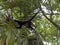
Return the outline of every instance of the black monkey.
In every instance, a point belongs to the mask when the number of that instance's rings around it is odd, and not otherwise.
[[[28,22],[29,21],[24,21],[14,20],[14,22],[18,23],[19,26],[15,28],[20,28]]]
[[[20,21],[15,19],[12,18],[14,17],[12,17],[8,14],[7,18],[6,16],[7,23],[8,21],[13,19],[13,21],[17,23],[18,25],[20,25],[15,28],[19,29],[24,25],[28,28],[32,30],[34,30],[33,26],[35,25],[32,23],[32,19],[37,15],[39,11],[38,12],[33,14],[35,15],[30,19],[27,21]]]
[[[28,21],[23,21],[13,20],[18,23],[19,26],[15,27],[18,29],[22,28],[23,24],[24,25],[28,28],[32,30],[34,30],[32,26],[34,24],[32,22]]]
[[[33,23],[31,22],[33,18],[37,15],[38,12],[36,13],[35,14],[30,20],[26,21],[24,21],[14,20],[14,22],[17,22],[19,26],[15,28],[19,29],[24,25],[28,28],[32,30],[34,30],[33,26],[32,28]]]

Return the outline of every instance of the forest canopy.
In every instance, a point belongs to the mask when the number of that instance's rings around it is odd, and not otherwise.
[[[59,38],[60,40],[60,0],[0,0],[0,45],[44,45],[44,42],[45,41],[51,44],[52,45],[58,45],[60,41]],[[29,28],[32,28],[30,27],[34,28],[34,30]],[[29,21],[29,19],[31,19],[32,17],[32,20]],[[20,26],[22,25],[22,28],[19,27]],[[20,28],[18,29],[17,30],[18,27]],[[47,44],[45,44],[45,45],[49,45]],[[23,23],[24,22],[26,23]]]

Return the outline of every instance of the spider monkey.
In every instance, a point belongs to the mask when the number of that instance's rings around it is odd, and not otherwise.
[[[15,22],[20,26],[15,27],[18,29],[22,28],[23,24],[24,25],[28,28],[32,30],[33,30],[35,29],[31,26],[33,25],[33,26],[35,25],[31,22],[33,18],[37,15],[39,11],[38,12],[33,14],[35,15],[30,19],[27,21],[20,21],[12,18],[14,22]],[[7,16],[7,20],[8,22],[10,18],[11,19],[10,15]]]
[[[33,30],[35,29],[31,26],[33,25],[33,26],[35,25],[31,22],[34,17],[35,17],[37,13],[35,13],[35,14],[31,19],[27,21],[23,21],[15,20],[14,21],[18,23],[19,26],[15,28],[19,29],[22,28],[23,24],[24,25],[28,28],[32,30]]]
[[[15,28],[19,29],[22,28],[23,25],[27,26],[25,27],[32,29],[30,30],[34,30],[32,26],[31,26],[33,23],[29,21],[23,21],[13,20],[18,23],[19,26]]]

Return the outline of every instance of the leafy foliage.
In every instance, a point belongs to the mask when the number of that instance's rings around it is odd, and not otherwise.
[[[14,19],[15,17],[15,19],[25,21],[29,19],[34,15],[32,14],[40,8],[40,5],[41,6],[43,10],[43,11],[47,11],[43,13],[44,12],[41,13],[42,10],[40,9],[40,11],[37,15],[33,20],[32,22],[36,25],[37,28],[36,29],[39,33],[43,40],[43,41],[47,41],[56,40],[58,35],[57,36],[58,32],[58,28],[55,28],[57,27],[51,24],[53,23],[50,23],[51,21],[55,22],[59,27],[60,25],[60,16],[57,16],[57,13],[56,15],[54,14],[52,16],[52,20],[49,22],[49,20],[46,19],[46,17],[44,17],[44,13],[48,13],[45,15],[49,15],[51,12],[52,9],[53,13],[55,13],[54,11],[58,12],[59,14],[60,12],[59,13],[60,10],[60,0],[0,0],[0,45],[4,45],[5,38],[6,40],[7,45],[16,45],[14,44],[19,45],[30,45],[28,44],[33,45],[35,45],[34,43],[36,43],[36,45],[38,45],[39,45],[38,42],[39,41],[40,43],[41,45],[41,40],[40,42],[39,39],[38,40],[37,42],[38,35],[37,35],[33,32],[29,32],[31,31],[24,26],[20,29],[17,29],[14,27],[18,25],[12,20],[10,20],[7,24],[6,19],[6,15],[8,15],[7,11],[10,9],[11,17],[12,15]],[[50,16],[46,16],[49,18],[50,20]],[[45,8],[48,10],[43,9]]]

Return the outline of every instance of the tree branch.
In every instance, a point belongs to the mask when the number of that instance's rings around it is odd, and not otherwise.
[[[60,30],[60,28],[57,24],[47,17],[41,7],[41,3],[40,5],[40,9],[44,17],[48,20],[59,30]]]

